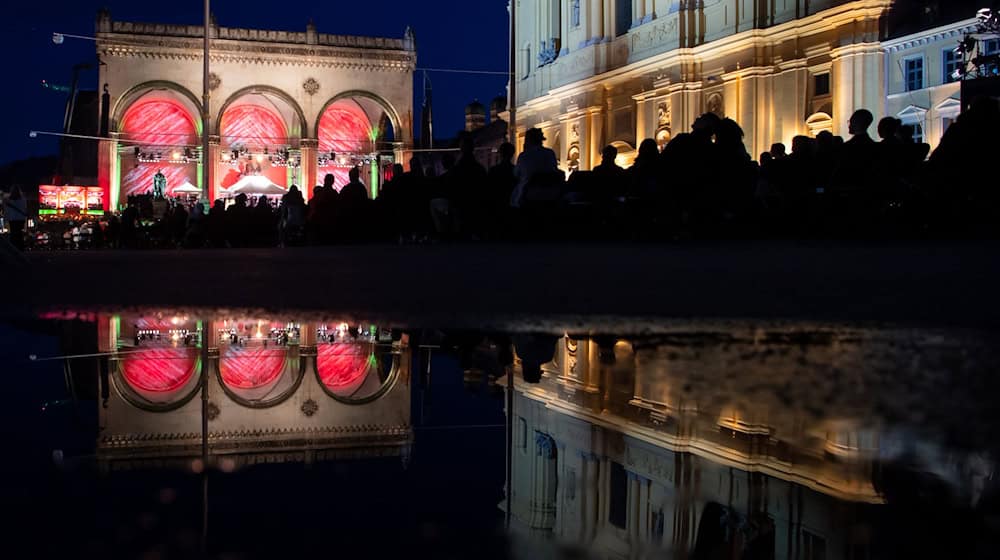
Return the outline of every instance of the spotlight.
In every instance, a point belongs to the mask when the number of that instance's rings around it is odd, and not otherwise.
[[[263,156],[260,154],[259,153],[256,157],[256,161],[260,164],[263,160]]]
[[[36,138],[37,136],[37,132],[35,131],[30,131],[29,133],[29,137],[32,138]]]
[[[63,34],[59,33],[53,33],[52,36],[52,42],[57,45],[59,45],[63,44],[65,38]]]

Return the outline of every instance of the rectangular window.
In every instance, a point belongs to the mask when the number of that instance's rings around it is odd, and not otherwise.
[[[609,494],[610,498],[609,509],[609,522],[620,529],[625,529],[627,524],[628,479],[627,473],[622,465],[612,461],[610,473],[610,485]]]
[[[616,22],[616,36],[621,36],[628,32],[632,25],[632,0],[616,0],[615,12]]]
[[[953,49],[948,49],[943,51],[943,74],[942,83],[949,83],[959,81],[956,73],[962,65],[962,56]]]
[[[990,39],[985,41],[984,41],[982,46],[984,55],[991,55],[1000,53],[1000,39]]]
[[[573,28],[577,28],[580,26],[581,18],[581,13],[580,0],[571,0],[571,24]]]
[[[921,57],[904,60],[904,79],[906,91],[916,91],[924,88],[924,59]]]
[[[825,96],[831,94],[831,88],[830,73],[816,74],[814,80],[814,96]]]
[[[826,560],[826,542],[823,538],[804,530],[802,532],[802,551],[801,560]]]

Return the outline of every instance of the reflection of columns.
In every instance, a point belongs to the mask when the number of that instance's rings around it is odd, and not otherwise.
[[[628,484],[626,528],[629,537],[628,539],[634,548],[638,542],[640,518],[639,512],[640,508],[640,478],[634,473],[628,472]]]
[[[559,37],[561,46],[560,55],[568,54],[569,38],[569,21],[571,16],[569,6],[569,0],[560,0],[560,33]]]
[[[216,135],[209,137],[209,152],[201,164],[208,165],[208,185],[202,185],[202,191],[207,199],[209,207],[215,199],[219,183],[219,173],[221,162],[221,144],[220,137]]]
[[[600,465],[599,460],[595,455],[588,453],[581,453],[582,472],[583,480],[581,495],[581,513],[582,517],[581,530],[581,543],[588,544],[594,538],[599,511],[599,469]]]
[[[104,209],[114,211],[120,206],[120,168],[118,152],[118,142],[117,138],[98,140],[98,181],[97,186],[104,190]]]
[[[616,31],[615,25],[613,25],[614,19],[612,0],[604,0],[603,5],[602,27],[603,31],[603,41],[610,41],[614,38]]]
[[[301,186],[303,195],[307,201],[312,197],[312,192],[318,181],[318,165],[317,161],[318,151],[318,140],[310,139],[302,139],[300,142],[300,161],[302,176],[302,184]]]
[[[603,11],[602,0],[590,0],[589,21],[588,21],[590,30],[588,43],[593,44],[601,41],[604,37],[603,22]]]

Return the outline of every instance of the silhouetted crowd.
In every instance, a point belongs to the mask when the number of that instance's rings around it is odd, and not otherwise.
[[[976,102],[949,127],[936,151],[914,139],[915,129],[890,116],[876,124],[871,112],[862,109],[851,115],[847,141],[828,132],[794,138],[790,150],[777,143],[755,161],[745,149],[743,129],[734,121],[707,112],[696,120],[690,132],[676,135],[661,150],[653,139],[641,141],[633,164],[626,169],[618,165],[616,147],[607,146],[595,168],[565,175],[539,128],[526,131],[523,151],[514,163],[515,148],[507,142],[499,147],[500,163],[488,170],[477,161],[471,137],[461,139],[458,157],[443,154],[439,167],[414,156],[407,171],[399,164],[373,201],[356,167],[349,172],[349,183],[338,190],[330,174],[307,203],[296,185],[279,199],[239,195],[232,201],[216,200],[207,213],[201,204],[168,203],[157,211],[154,200],[131,201],[120,217],[112,216],[101,232],[105,246],[258,247],[370,242],[417,243],[435,241],[593,239],[655,240],[770,237],[909,237],[963,235],[992,236],[999,232],[1000,197],[991,170],[1000,148],[1000,108],[995,100],[983,99]]]

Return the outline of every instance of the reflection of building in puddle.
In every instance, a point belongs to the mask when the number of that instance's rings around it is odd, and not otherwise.
[[[183,464],[201,456],[203,407],[202,402],[202,376],[206,374],[207,404],[204,409],[207,420],[209,453],[224,465],[233,466],[265,462],[309,462],[353,457],[408,456],[412,440],[409,375],[411,354],[407,336],[397,337],[373,327],[358,329],[345,326],[339,336],[328,336],[326,325],[275,322],[255,319],[217,320],[204,324],[188,317],[104,317],[99,320],[99,350],[110,354],[101,374],[100,431],[97,456],[104,467]],[[207,349],[202,349],[202,337],[207,338]]]
[[[781,375],[800,376],[811,360],[851,367],[856,349],[827,340],[821,342],[710,340],[703,336],[638,342],[559,338],[553,361],[543,365],[540,384],[527,384],[515,373],[512,511],[515,529],[555,536],[559,541],[586,546],[602,557],[638,557],[669,549],[679,557],[734,558],[867,558],[871,537],[865,521],[875,506],[884,502],[878,480],[881,441],[874,424],[832,412],[810,412],[810,399],[798,404],[762,397],[773,389],[761,390],[759,399],[748,388],[775,374],[778,385],[794,393],[799,388]]]

